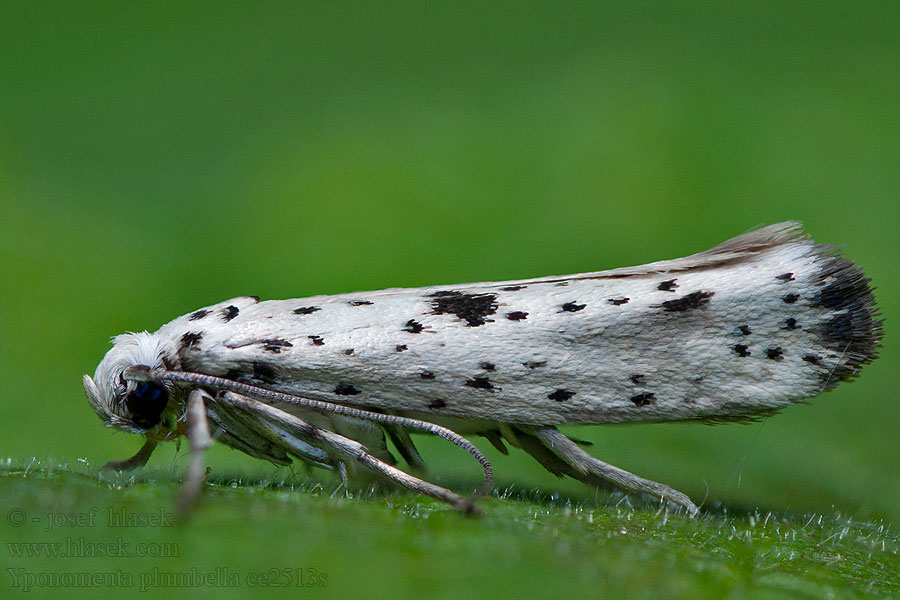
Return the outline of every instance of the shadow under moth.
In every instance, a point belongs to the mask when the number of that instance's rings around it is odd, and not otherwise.
[[[718,422],[755,420],[834,387],[874,359],[883,332],[868,278],[833,246],[816,244],[792,221],[748,232],[705,251],[683,258],[597,272],[513,281],[464,284],[263,301],[253,297],[237,297],[178,317],[155,331],[118,335],[92,378],[84,375],[84,388],[91,405],[106,425],[143,435],[147,441],[133,458],[105,465],[119,471],[143,466],[158,443],[186,436],[192,450],[178,506],[187,511],[204,484],[203,452],[213,440],[281,466],[296,459],[337,472],[343,480],[361,467],[467,512],[492,486],[492,464],[463,434],[481,436],[506,454],[506,444],[523,449],[554,474],[641,494],[696,515],[698,508],[685,494],[600,461],[558,430],[559,425],[678,421]],[[481,464],[485,481],[467,498],[398,468],[387,438],[413,472],[421,473],[424,463],[409,434],[422,432],[438,435],[467,451]]]

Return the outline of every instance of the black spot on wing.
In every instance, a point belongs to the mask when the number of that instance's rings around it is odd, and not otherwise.
[[[506,314],[506,319],[516,321],[526,319],[528,313],[521,311],[514,311]]]
[[[280,353],[283,348],[292,347],[292,343],[286,340],[279,338],[273,338],[259,341],[263,346],[263,350],[274,353]]]
[[[549,400],[550,399],[556,401],[564,401],[569,399],[577,393],[564,389],[558,389],[553,392],[547,396]]]
[[[656,288],[661,291],[674,292],[676,287],[680,287],[675,283],[677,279],[666,280],[660,283]]]
[[[344,396],[361,394],[361,390],[350,384],[344,383],[340,383],[335,387],[334,392],[335,394]]]
[[[488,390],[492,391],[500,388],[495,388],[495,386],[490,382],[488,377],[481,377],[477,376],[466,380],[465,384],[467,387],[471,387],[477,389],[481,389]]]
[[[352,300],[354,301],[349,301],[350,306],[360,306],[371,305],[374,303],[373,302],[365,300]]]
[[[196,311],[189,316],[189,321],[194,321],[202,319],[212,312],[209,310],[202,309]]]
[[[422,332],[424,328],[422,324],[410,318],[405,324],[402,330],[410,333],[417,334]]]
[[[526,368],[533,369],[543,367],[547,365],[547,361],[529,361],[522,363]]]
[[[797,320],[794,318],[789,318],[785,320],[785,324],[784,328],[788,330],[802,329],[802,327],[797,324]]]
[[[644,374],[634,374],[630,376],[630,378],[631,382],[635,384],[639,384],[643,383],[645,376]]]
[[[399,344],[395,346],[395,351],[399,353],[404,351],[408,349],[408,346],[405,344]]]
[[[199,343],[202,338],[203,334],[199,332],[187,332],[181,336],[180,341],[179,347],[179,351],[187,350],[199,344]]]
[[[583,310],[586,306],[586,304],[577,304],[574,302],[568,302],[561,306],[561,312],[577,312]]]
[[[429,295],[434,300],[430,300],[433,310],[432,314],[452,314],[465,321],[469,327],[480,326],[491,320],[485,318],[495,313],[498,306],[496,302],[496,295],[484,293],[476,294],[469,294],[457,291],[440,291]]]
[[[308,306],[304,307],[300,307],[293,310],[293,314],[303,315],[307,315],[317,311],[322,310],[318,307],[312,306]]]
[[[435,375],[433,372],[429,371],[425,370],[427,371],[422,371],[420,374],[420,378],[428,380],[435,379]]]
[[[321,336],[317,335],[308,335],[307,337],[311,340],[310,345],[321,346],[325,344],[324,340]]]
[[[746,336],[746,335],[750,335],[752,332],[749,327],[750,326],[744,325],[738,326],[738,330],[740,334]]]
[[[646,406],[651,404],[655,402],[654,393],[646,392],[641,393],[631,397],[629,400],[637,406]]]
[[[790,304],[796,303],[799,298],[798,294],[791,293],[786,295],[782,297],[782,299],[785,303]]]
[[[781,281],[784,282],[794,281],[795,279],[792,272],[789,272],[776,276],[776,279]]]
[[[679,298],[663,302],[661,305],[666,312],[680,312],[698,308],[708,303],[715,292],[698,291],[699,290]]]
[[[352,348],[348,348],[343,351],[343,354],[348,356],[353,355],[355,350]]]
[[[735,344],[732,348],[737,355],[741,357],[744,357],[752,355],[748,349],[748,346],[743,344]]]
[[[768,348],[766,351],[767,358],[778,361],[783,360],[783,351],[781,347],[774,348]]]
[[[620,298],[608,299],[607,302],[612,305],[617,306],[623,305],[629,302],[630,298],[626,297],[624,297]]]
[[[805,354],[801,359],[805,361],[815,365],[819,365],[821,360],[820,356],[813,354]]]
[[[435,409],[440,409],[446,407],[446,402],[440,399],[433,399],[428,403],[428,408]]]
[[[222,310],[222,318],[224,322],[228,322],[236,317],[239,313],[239,308],[233,305],[230,305]]]
[[[520,285],[515,285],[513,286],[508,286],[501,288],[499,288],[503,291],[510,291],[508,292],[518,291],[526,288],[528,286]]]
[[[496,367],[497,366],[493,363],[485,361],[480,363],[480,368],[487,371],[495,371]]]

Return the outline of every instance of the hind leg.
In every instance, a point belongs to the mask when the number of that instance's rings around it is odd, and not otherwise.
[[[521,438],[523,448],[538,460],[546,468],[558,475],[566,475],[591,484],[611,485],[629,492],[645,494],[664,502],[685,509],[691,516],[695,516],[700,512],[688,496],[663,484],[645,479],[595,458],[583,450],[574,442],[553,427],[522,430],[527,436]]]

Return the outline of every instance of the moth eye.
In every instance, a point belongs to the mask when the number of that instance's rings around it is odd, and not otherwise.
[[[135,390],[126,396],[125,405],[131,421],[143,428],[152,428],[160,422],[160,416],[168,403],[168,395],[166,389],[154,382],[139,382]]]

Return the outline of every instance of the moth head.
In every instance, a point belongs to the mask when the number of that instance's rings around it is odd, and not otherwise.
[[[133,433],[141,433],[158,440],[170,439],[181,433],[179,424],[183,424],[182,404],[176,400],[179,392],[173,385],[160,382],[145,382],[126,379],[124,373],[127,368],[133,366],[145,366],[151,369],[164,368],[163,358],[166,353],[158,336],[146,332],[122,334],[113,338],[113,346],[97,367],[93,378],[87,375],[83,376],[84,389],[91,406],[106,426],[118,428]]]

